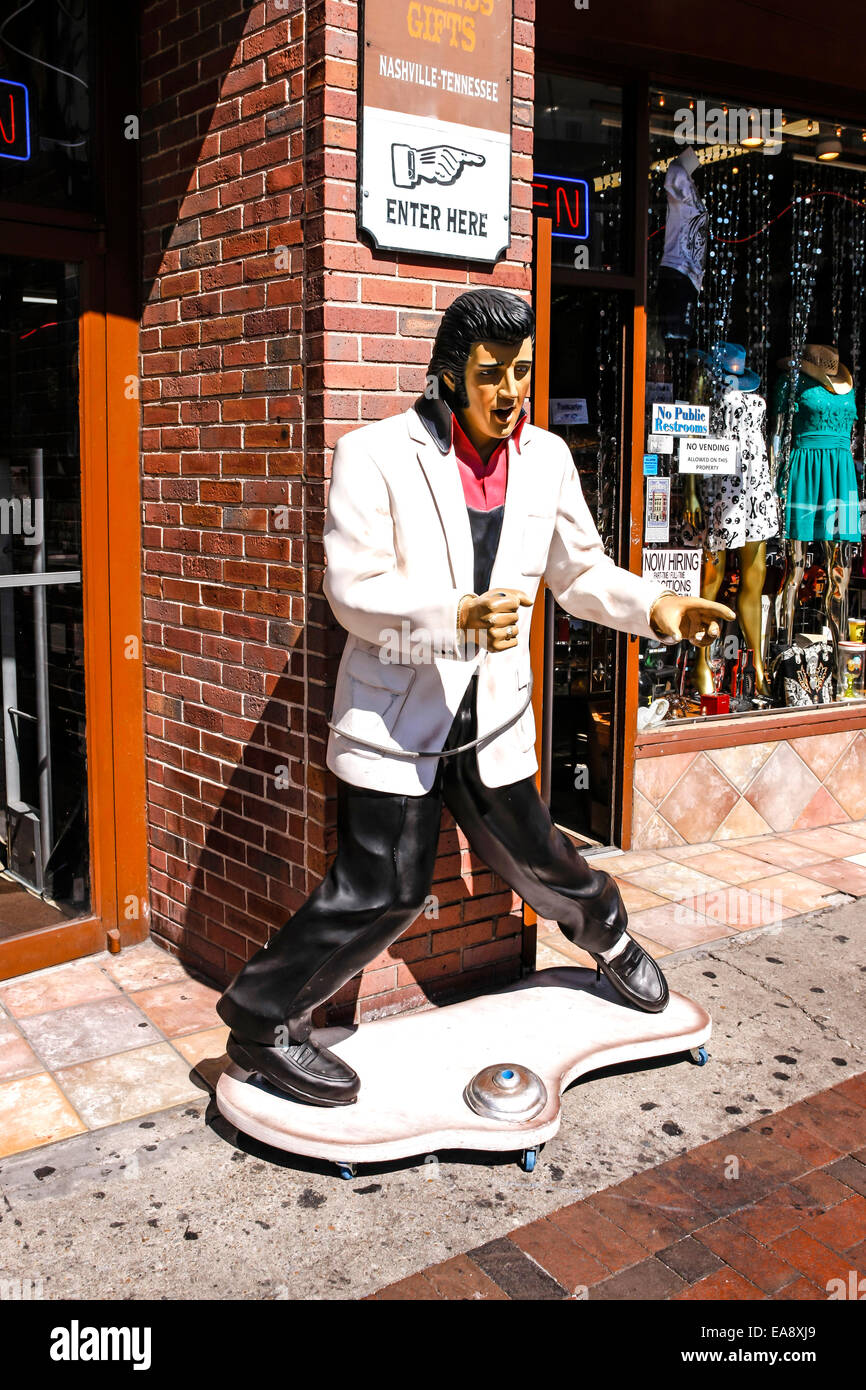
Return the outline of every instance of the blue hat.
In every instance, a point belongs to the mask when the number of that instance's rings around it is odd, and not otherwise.
[[[744,392],[752,392],[757,390],[761,380],[757,373],[746,368],[746,348],[741,344],[722,342],[714,345],[709,354],[699,350],[693,355],[699,360],[707,362],[715,371],[722,375],[726,385]]]

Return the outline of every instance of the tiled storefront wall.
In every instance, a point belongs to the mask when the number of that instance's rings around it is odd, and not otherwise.
[[[356,236],[357,5],[277,0],[253,7],[231,0],[186,6],[174,0],[142,6],[142,135],[144,266],[141,372],[151,929],[156,938],[223,981],[299,906],[322,876],[335,846],[335,783],[325,766],[326,726],[343,637],[322,595],[322,533],[331,451],[341,433],[406,408],[422,388],[437,317],[455,295],[474,285],[530,290],[533,0],[515,0],[512,242],[506,259],[493,270],[372,252]],[[328,1018],[344,1018],[358,1000],[366,1016],[424,1002],[429,994],[515,976],[519,969],[522,918],[515,896],[468,854],[465,841],[445,817],[431,914],[338,996]]]
[[[635,764],[632,848],[650,849],[758,836],[773,832],[801,831],[858,820],[866,816],[866,731],[846,731],[691,752],[639,757]]]

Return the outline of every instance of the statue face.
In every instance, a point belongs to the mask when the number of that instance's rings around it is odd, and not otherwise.
[[[529,389],[532,358],[532,340],[528,337],[520,343],[477,342],[472,345],[465,372],[465,385],[469,405],[457,412],[461,425],[481,453],[484,449],[489,455],[497,442],[508,437],[514,428]],[[453,389],[454,383],[450,373],[443,373],[446,383]]]

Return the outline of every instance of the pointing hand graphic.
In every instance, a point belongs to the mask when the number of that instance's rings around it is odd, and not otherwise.
[[[464,166],[483,166],[486,161],[484,156],[450,145],[437,145],[418,150],[405,145],[393,144],[392,149],[392,164],[394,183],[397,187],[415,187],[420,181],[435,182],[441,185],[452,185],[461,174]]]

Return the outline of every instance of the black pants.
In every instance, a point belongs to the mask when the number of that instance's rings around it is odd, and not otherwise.
[[[664,338],[687,342],[693,338],[695,332],[699,293],[687,275],[671,267],[661,266],[658,273],[658,316],[659,328]]]
[[[276,1027],[287,1023],[290,1037],[299,1040],[309,1035],[311,1010],[331,996],[407,929],[423,908],[432,883],[443,801],[466,836],[472,850],[541,916],[556,920],[568,939],[592,952],[610,949],[627,925],[627,914],[616,884],[608,874],[592,868],[554,825],[532,777],[493,789],[480,782],[475,749],[440,760],[433,788],[421,797],[363,789],[338,779],[338,851],[328,873],[303,906],[241,970],[216,1006],[221,1019],[240,1035],[273,1046]],[[476,674],[472,677],[445,744],[446,749],[476,738]]]

